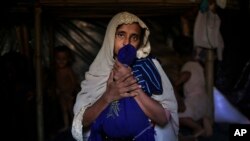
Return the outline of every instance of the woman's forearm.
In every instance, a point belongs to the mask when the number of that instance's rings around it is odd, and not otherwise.
[[[90,126],[91,124],[100,114],[109,104],[109,102],[104,98],[104,94],[102,97],[95,102],[92,106],[87,108],[83,115],[83,119],[82,122],[83,128],[86,128]]]
[[[163,126],[168,123],[169,119],[169,113],[166,113],[166,111],[159,102],[156,101],[150,97],[148,97],[145,93],[141,91],[135,98],[135,99],[141,108],[144,112],[152,121],[161,126]]]

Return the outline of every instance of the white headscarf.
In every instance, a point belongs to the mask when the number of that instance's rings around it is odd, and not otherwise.
[[[74,117],[72,127],[72,134],[74,138],[80,141],[83,140],[82,124],[82,120],[83,114],[88,106],[89,107],[97,101],[104,92],[105,92],[108,78],[115,62],[113,58],[114,52],[113,53],[114,48],[114,44],[115,34],[118,26],[124,24],[131,24],[135,22],[139,23],[140,26],[145,30],[145,34],[143,39],[143,43],[137,51],[137,57],[142,58],[146,57],[150,53],[151,49],[148,39],[149,34],[150,34],[149,30],[143,21],[133,14],[126,12],[122,12],[115,15],[111,20],[108,25],[105,36],[103,44],[100,50],[95,59],[91,65],[88,72],[85,73],[85,80],[82,81],[81,86],[81,91],[78,93],[75,105],[74,106]],[[172,106],[166,105],[163,101],[164,105],[163,107],[169,110],[177,111],[177,106],[172,104]],[[170,93],[171,101],[176,101],[174,95]],[[175,121],[178,120],[174,117]],[[167,98],[170,96],[164,96]],[[162,101],[159,98],[158,101]],[[172,85],[169,83],[170,87]]]

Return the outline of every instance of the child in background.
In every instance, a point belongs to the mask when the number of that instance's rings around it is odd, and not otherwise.
[[[63,121],[64,127],[61,129],[64,130],[68,129],[71,125],[71,122],[73,118],[73,102],[74,104],[76,94],[79,86],[78,83],[76,76],[72,68],[73,56],[71,50],[66,46],[59,46],[57,47],[56,47],[54,52],[55,66],[55,79],[56,95],[58,98],[61,110],[63,117]]]
[[[181,87],[183,94],[184,98],[185,110],[179,112],[179,121],[181,126],[185,126],[191,128],[193,132],[193,137],[206,136],[211,136],[213,132],[211,115],[212,109],[206,89],[206,85],[203,66],[201,64],[200,60],[196,59],[193,49],[192,38],[184,36],[181,36],[174,41],[174,47],[177,52],[184,61],[180,74],[179,78],[175,82],[175,87]]]

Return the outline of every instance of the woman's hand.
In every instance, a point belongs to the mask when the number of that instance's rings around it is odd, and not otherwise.
[[[131,74],[132,73],[132,69],[128,66],[125,64],[120,63],[118,60],[116,60],[113,68],[114,74],[114,80],[116,80],[127,74]]]
[[[105,94],[104,92],[104,96],[107,102],[111,102],[115,100],[118,100],[125,97],[129,97],[136,96],[136,94],[134,93],[129,93],[131,92],[141,88],[139,84],[137,84],[137,80],[135,79],[133,75],[130,67],[125,66],[119,62],[117,61],[116,60],[113,71],[110,74],[107,84],[107,88]]]

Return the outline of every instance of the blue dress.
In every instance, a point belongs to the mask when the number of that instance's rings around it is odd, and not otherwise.
[[[99,116],[91,126],[91,132],[90,136],[88,140],[91,141],[118,141],[116,140],[123,141],[121,140],[127,141],[131,140],[138,141],[155,141],[154,136],[155,133],[153,124],[141,109],[133,97],[127,97],[129,98],[124,98],[117,101],[112,102]],[[134,73],[134,74],[145,93],[149,96],[153,94],[162,94],[162,85],[160,76],[153,62],[152,61],[152,57],[149,57],[141,59],[134,59],[130,65]]]

